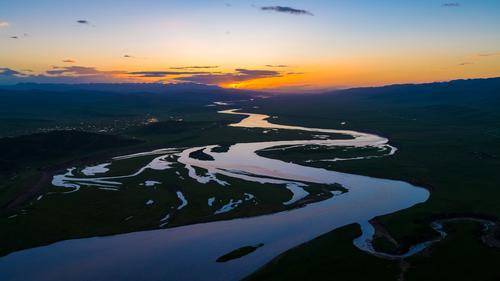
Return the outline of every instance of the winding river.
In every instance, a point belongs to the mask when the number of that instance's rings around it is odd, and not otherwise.
[[[287,211],[261,216],[197,224],[179,227],[110,236],[61,241],[50,245],[16,252],[0,258],[0,280],[239,280],[255,271],[283,252],[339,227],[354,223],[362,225],[363,235],[354,242],[362,250],[370,251],[371,233],[367,223],[372,218],[409,208],[428,199],[430,193],[425,189],[405,182],[337,172],[270,159],[257,155],[256,151],[276,147],[318,145],[324,146],[373,147],[385,148],[390,156],[397,150],[389,145],[387,139],[373,134],[351,131],[280,125],[268,122],[269,115],[241,113],[231,109],[220,113],[248,116],[232,126],[237,127],[303,131],[350,135],[351,139],[323,139],[242,143],[233,144],[226,152],[214,152],[215,145],[183,149],[176,160],[187,168],[195,167],[207,170],[215,181],[218,174],[253,182],[295,184],[295,187],[309,183],[331,184],[336,183],[342,184],[348,191],[325,200]],[[223,263],[216,262],[217,258],[242,246],[265,244],[246,256]],[[57,178],[59,184],[79,188],[78,179],[72,179],[70,173]],[[201,149],[214,159],[209,161],[190,157],[191,152]],[[99,184],[108,184],[105,178],[96,178]],[[162,155],[162,151],[151,152]],[[93,184],[87,180],[84,184]]]

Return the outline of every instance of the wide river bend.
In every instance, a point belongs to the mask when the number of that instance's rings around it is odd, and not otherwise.
[[[372,218],[409,208],[428,199],[429,191],[402,181],[375,178],[326,170],[258,156],[255,151],[281,146],[311,145],[357,147],[386,147],[390,156],[397,150],[388,144],[388,139],[376,135],[353,131],[279,125],[268,122],[269,115],[240,113],[235,110],[227,110],[220,113],[248,116],[231,127],[238,127],[305,131],[321,133],[350,135],[353,139],[322,139],[244,143],[233,144],[226,152],[212,152],[214,145],[201,148],[215,160],[205,161],[192,158],[188,155],[200,147],[186,149],[181,152],[178,162],[188,166],[204,169],[215,175],[220,174],[249,181],[261,182],[292,181],[327,184],[340,183],[349,190],[345,193],[338,194],[326,200],[287,211],[261,216],[197,224],[179,227],[109,236],[62,241],[46,246],[15,252],[0,258],[0,280],[9,280],[239,280],[255,271],[283,252],[335,229],[353,223],[364,225]],[[217,258],[240,247],[259,244],[265,244],[249,255],[223,263],[216,263]],[[368,250],[370,236],[365,233],[355,244],[363,250]]]

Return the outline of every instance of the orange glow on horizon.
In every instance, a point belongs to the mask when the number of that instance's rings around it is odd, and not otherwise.
[[[107,61],[103,60],[96,66],[89,66],[77,58],[75,63],[69,64],[59,63],[54,65],[59,67],[84,66],[94,68],[104,77],[102,82],[161,83],[176,83],[189,82],[189,76],[213,76],[215,80],[205,84],[215,84],[224,88],[284,92],[311,92],[342,88],[373,86],[404,83],[420,83],[468,78],[483,78],[500,76],[500,55],[493,55],[486,58],[474,54],[466,55],[460,60],[437,53],[432,55],[424,54],[417,56],[410,57],[400,54],[381,56],[347,56],[316,61],[312,60],[301,63],[297,61],[285,67],[273,67],[262,64],[246,65],[236,65],[232,63],[216,64],[212,61],[206,61],[196,64],[192,61],[188,62],[166,63],[162,61],[131,61],[127,63],[119,63],[114,60]],[[248,81],[241,77],[242,73],[237,71],[240,69],[251,71],[263,71],[276,72],[276,75],[262,75],[255,78],[249,75]],[[218,65],[213,69],[200,69],[176,70],[174,65]],[[145,77],[131,73],[145,71],[169,72],[169,74]],[[45,74],[47,70],[55,69],[51,66],[38,65],[31,74]],[[226,80],[234,75],[236,81],[215,82],[219,80]],[[30,68],[21,64],[18,69]],[[174,71],[186,73],[176,75]],[[79,77],[68,74],[68,77]],[[220,75],[224,79],[216,79]],[[469,63],[459,63],[465,60]]]

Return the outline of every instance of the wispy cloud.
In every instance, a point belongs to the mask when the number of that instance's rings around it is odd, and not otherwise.
[[[277,71],[263,70],[236,69],[235,68],[235,73],[210,74],[206,74],[194,75],[182,77],[175,78],[175,80],[187,82],[191,82],[205,84],[220,84],[245,81],[264,78],[278,77],[282,75]]]
[[[264,6],[260,8],[260,9],[264,11],[273,11],[283,13],[287,13],[295,15],[307,15],[312,16],[314,15],[310,12],[306,10],[300,9],[296,9],[291,7],[281,6]]]
[[[25,69],[23,72],[7,68],[0,68],[0,84],[5,83],[9,84],[26,82],[43,83],[112,83],[135,82],[141,82],[141,80],[131,77],[126,76],[127,71],[101,71],[94,67],[78,66],[70,66],[64,67],[54,66],[53,68],[42,73],[34,73]]]
[[[252,70],[239,68],[234,70],[240,74],[251,76],[263,76],[261,77],[270,76],[274,76],[279,75],[279,72],[270,70]]]
[[[287,65],[280,64],[278,65],[273,65],[270,64],[266,65],[266,67],[277,68],[285,68],[290,66]]]
[[[58,66],[54,66],[52,70],[47,70],[45,73],[48,75],[52,75],[59,76],[57,75],[74,76],[105,76],[109,77],[118,74],[126,74],[126,71],[103,71],[99,70],[94,67],[78,66],[68,66],[62,67]]]
[[[472,62],[463,62],[457,65],[462,66],[463,66],[475,64]]]
[[[126,73],[132,76],[154,78],[152,77],[161,78],[168,76],[181,75],[189,75],[206,74],[211,73],[213,72],[199,71],[139,71],[135,72],[132,72]]]
[[[495,52],[497,53],[481,53],[477,54],[477,56],[482,57],[487,57],[496,56],[500,55],[500,52]]]
[[[24,82],[47,83],[111,83],[134,82],[144,82],[144,78],[160,78],[160,81],[189,82],[214,85],[215,84],[225,84],[267,78],[279,77],[283,75],[291,75],[300,73],[284,73],[277,71],[267,69],[252,69],[238,68],[231,72],[192,70],[188,69],[184,70],[136,71],[132,72],[121,70],[104,71],[91,66],[67,65],[69,66],[55,66],[41,73],[19,71],[8,68],[0,68],[0,83],[17,83]],[[73,61],[70,58],[63,61]],[[188,67],[193,69],[193,66]]]
[[[10,36],[9,38],[12,39],[17,39],[15,40],[19,39],[29,37],[29,34],[25,33],[24,32],[21,36],[17,35]]]
[[[446,2],[448,3],[444,3],[443,2],[442,7],[454,8],[455,7],[460,7],[460,3],[456,2]]]
[[[63,60],[62,61],[62,62],[67,63],[75,63],[76,61],[72,59],[65,59]]]
[[[203,65],[201,66],[186,66],[174,67],[170,67],[170,69],[182,70],[185,69],[212,69],[220,67],[216,65],[207,65],[203,66]]]
[[[91,75],[100,73],[100,71],[93,67],[76,66],[72,66],[62,67],[54,66],[52,70],[47,70],[46,73],[52,75],[59,75],[63,74],[72,75]]]
[[[10,24],[8,22],[0,20],[0,28],[5,28],[9,26]]]

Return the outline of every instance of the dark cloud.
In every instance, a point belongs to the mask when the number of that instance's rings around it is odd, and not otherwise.
[[[459,66],[463,66],[475,64],[472,62],[462,62],[464,63],[460,63]]]
[[[69,84],[88,83],[117,83],[136,82],[140,82],[139,80],[135,80],[128,78],[121,77],[117,77],[110,75],[103,74],[85,75],[56,75],[36,74],[31,75],[10,77],[5,77],[5,79],[0,75],[0,84],[4,84],[27,83],[61,83]]]
[[[102,72],[93,67],[76,66],[60,67],[55,66],[54,69],[46,71],[47,74],[54,75],[63,75],[61,74],[70,75],[92,75],[102,73],[104,72]]]
[[[287,65],[283,65],[281,64],[277,65],[273,65],[269,64],[267,65],[266,66],[266,67],[277,68],[281,68],[290,67]]]
[[[206,84],[217,84],[239,82],[257,79],[278,77],[283,74],[274,70],[251,69],[238,68],[229,73],[225,73],[214,71],[147,71],[142,71],[130,72],[118,70],[114,71],[102,71],[94,67],[69,65],[71,66],[55,66],[41,74],[29,73],[26,71],[21,72],[7,68],[0,68],[0,83],[19,83],[24,82],[47,83],[110,83],[141,82],[143,78],[165,78],[169,81],[186,82],[190,82]]]
[[[56,69],[58,70],[47,70],[46,73],[50,75],[61,75],[66,73],[66,70],[60,69]]]
[[[136,72],[129,72],[128,74],[133,76],[142,77],[156,77],[158,78],[167,76],[180,75],[190,75],[207,74],[212,72],[200,71],[138,71]]]
[[[239,68],[241,69],[236,69],[234,70],[240,74],[251,76],[275,76],[279,75],[279,72],[270,70],[255,70],[243,69]]]
[[[62,62],[67,63],[75,63],[76,61],[72,59],[65,59],[63,60],[62,61]]]
[[[146,71],[128,72],[129,75],[137,77],[158,78],[162,78],[168,76],[186,76],[175,78],[175,80],[183,81],[187,81],[199,83],[204,83],[205,80],[209,84],[214,84],[232,81],[242,81],[260,78],[279,76],[279,72],[268,70],[258,70],[236,69],[234,73],[225,73],[209,71]],[[179,70],[215,68],[219,66],[189,66],[187,67],[172,67],[172,69],[179,69]]]
[[[224,83],[239,82],[257,79],[265,78],[278,77],[282,75],[277,71],[263,70],[256,70],[240,69],[236,69],[234,73],[213,74],[206,74],[194,75],[183,77],[175,78],[175,80],[187,82],[191,82],[205,84],[219,84]]]
[[[126,74],[126,71],[100,71],[94,67],[76,66],[66,66],[68,67],[53,66],[53,68],[41,74],[28,73],[28,70],[21,72],[7,68],[0,68],[0,84],[11,84],[28,82],[39,83],[114,83],[135,82],[139,82],[141,81],[133,77],[128,77],[124,75],[116,75],[119,74]]]
[[[96,81],[112,81],[117,80],[115,76],[117,74],[125,74],[128,72],[122,71],[100,71],[94,67],[78,66],[67,66],[65,67],[53,66],[53,69],[46,71],[42,76],[67,80],[70,78],[78,78],[83,81],[87,82]]]
[[[0,76],[16,77],[20,76],[24,76],[24,74],[18,71],[8,68],[0,68]]]
[[[91,23],[87,20],[77,20],[76,22],[80,24],[88,25]]]
[[[228,73],[226,74],[208,74],[194,75],[183,77],[179,77],[174,80],[176,80],[184,82],[191,82],[196,83],[213,85],[214,84],[227,83],[235,81],[244,81],[242,80],[237,80],[240,76],[236,74]],[[249,80],[251,79],[246,79]]]
[[[212,69],[217,68],[220,66],[212,65],[207,65],[205,66],[188,66],[174,67],[170,67],[170,69],[182,70],[185,69]]]
[[[272,11],[284,13],[287,13],[295,15],[308,15],[312,16],[314,15],[310,12],[306,10],[298,9],[293,8],[284,6],[266,6],[259,8],[264,11]]]
[[[12,36],[9,37],[12,39],[20,39],[24,37],[28,37],[29,35],[26,33],[24,33],[20,36],[16,35]]]
[[[459,7],[460,5],[460,3],[456,2],[450,2],[446,3],[444,3],[443,2],[442,7]]]
[[[134,58],[134,56],[127,54],[123,55],[124,58]]]

